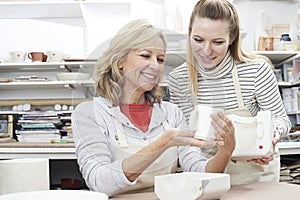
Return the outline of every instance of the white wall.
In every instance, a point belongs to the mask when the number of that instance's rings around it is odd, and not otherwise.
[[[36,51],[41,51],[46,52],[52,50],[60,50],[70,55],[77,57],[83,55],[84,47],[83,39],[84,37],[84,28],[80,26],[57,23],[49,21],[36,20],[24,19],[0,19],[1,34],[0,41],[1,46],[0,51],[0,58],[7,60],[10,51],[23,51],[27,52]],[[76,21],[81,19],[73,19]]]
[[[60,50],[69,56],[78,58],[87,57],[97,47],[103,42],[110,38],[120,28],[132,19],[141,18],[145,18],[155,25],[159,26],[163,25],[162,4],[152,2],[144,0],[120,0],[120,5],[112,1],[102,1],[105,3],[109,2],[112,7],[105,7],[103,11],[103,5],[97,4],[93,4],[89,6],[82,6],[82,18],[54,18],[49,18],[27,19],[10,19],[0,18],[0,26],[1,33],[0,42],[1,46],[0,51],[0,61],[9,62],[9,51],[23,51],[27,52],[36,51],[41,51]],[[37,5],[34,9],[40,9]],[[31,12],[29,9],[26,14]],[[30,62],[29,58],[27,61]]]

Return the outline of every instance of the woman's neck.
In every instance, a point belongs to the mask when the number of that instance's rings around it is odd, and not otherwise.
[[[144,104],[146,100],[145,99],[144,92],[141,92],[136,91],[129,93],[127,92],[122,94],[122,96],[120,98],[120,102],[123,104]]]

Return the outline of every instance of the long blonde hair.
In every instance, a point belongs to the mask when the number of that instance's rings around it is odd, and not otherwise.
[[[240,25],[240,21],[237,12],[235,8],[231,3],[226,0],[199,0],[194,7],[190,19],[188,31],[188,37],[191,37],[192,28],[195,20],[195,18],[208,18],[214,20],[222,20],[228,22],[230,39],[233,41],[229,48],[230,53],[233,58],[237,61],[242,62],[247,62],[259,57],[264,58],[271,64],[268,58],[261,56],[256,55],[249,52],[244,51],[241,47]],[[197,95],[197,72],[196,61],[194,57],[191,49],[190,42],[188,42],[187,49],[187,61],[189,73],[190,80],[190,84],[193,92]]]
[[[157,38],[161,38],[163,42],[166,50],[166,39],[163,33],[162,29],[155,28],[152,24],[142,19],[138,19],[130,22],[122,28],[119,31],[111,40],[108,48],[102,55],[99,59],[95,69],[95,88],[98,95],[109,99],[114,106],[119,105],[120,101],[119,99],[122,94],[122,75],[119,67],[118,67],[128,54],[130,51],[140,49],[152,44]],[[151,105],[156,102],[160,102],[163,98],[163,94],[162,90],[158,84],[150,91],[145,92],[145,97],[147,102]]]

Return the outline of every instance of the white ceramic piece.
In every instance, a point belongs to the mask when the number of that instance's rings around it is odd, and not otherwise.
[[[191,113],[189,121],[189,125],[190,129],[196,131],[195,134],[195,138],[207,140],[216,140],[215,131],[211,123],[211,119],[210,115],[214,113],[221,112],[223,112],[223,109],[210,107],[210,106],[201,105],[197,105],[193,111]]]
[[[244,160],[244,161],[255,158],[268,157],[273,153],[273,147],[272,142],[274,131],[273,124],[274,126],[274,117],[271,111],[259,111],[256,117],[243,117],[235,115],[227,115],[231,119],[235,127],[236,143],[236,147],[232,155],[232,159],[237,160]]]
[[[162,200],[168,200],[170,199],[175,200],[179,200],[186,199],[184,200],[205,199],[218,199],[227,192],[230,188],[230,178],[229,174],[215,173],[190,172],[189,172],[179,173],[171,174],[156,176],[155,181],[154,189],[157,196]]]

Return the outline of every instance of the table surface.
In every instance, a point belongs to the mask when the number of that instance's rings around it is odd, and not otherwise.
[[[232,186],[230,190],[223,196],[222,196],[221,200],[263,200],[267,199],[274,200],[300,200],[300,187],[299,185],[283,183],[268,182],[268,183],[257,182],[253,183],[244,185]],[[159,199],[154,192],[150,192],[146,193],[126,194],[121,195],[117,195],[109,199],[111,200],[125,200],[123,199],[130,200],[159,200]]]

